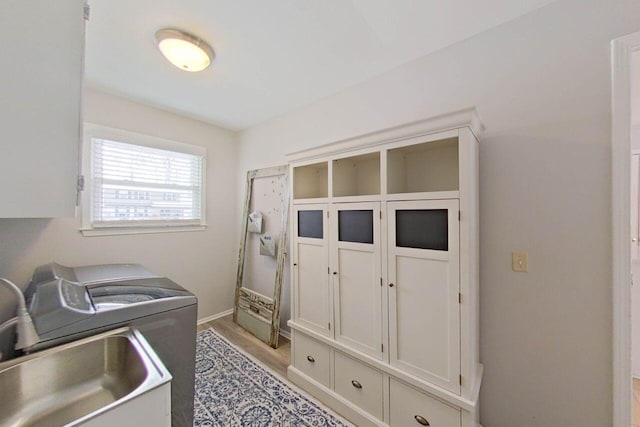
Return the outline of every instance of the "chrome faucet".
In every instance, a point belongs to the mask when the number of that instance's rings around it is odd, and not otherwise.
[[[0,325],[0,332],[9,327],[15,324],[16,325],[17,341],[15,347],[16,350],[27,350],[38,342],[40,339],[35,328],[31,317],[27,309],[25,299],[23,293],[18,286],[6,279],[0,277],[0,282],[8,286],[18,297],[18,305],[16,317],[8,320]]]

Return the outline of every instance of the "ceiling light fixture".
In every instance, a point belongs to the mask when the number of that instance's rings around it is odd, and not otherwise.
[[[158,46],[160,50],[167,60],[177,67],[183,70],[193,72],[201,71],[208,67],[215,57],[214,51],[206,42],[199,38],[177,29],[165,28],[157,31],[155,35]]]

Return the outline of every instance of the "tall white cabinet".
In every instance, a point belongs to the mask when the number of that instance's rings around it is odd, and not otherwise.
[[[478,427],[478,397],[482,375],[478,346],[478,139],[482,126],[474,108],[457,112],[288,155],[291,170],[292,252],[291,260],[292,294],[292,364],[287,371],[290,379],[358,425],[387,426]]]

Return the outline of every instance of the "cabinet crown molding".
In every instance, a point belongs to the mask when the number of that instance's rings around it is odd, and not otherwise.
[[[470,107],[464,109],[426,119],[384,129],[307,149],[287,154],[286,158],[287,162],[295,162],[317,158],[332,154],[337,154],[361,148],[373,147],[388,143],[458,128],[468,127],[478,139],[485,128],[475,107]]]

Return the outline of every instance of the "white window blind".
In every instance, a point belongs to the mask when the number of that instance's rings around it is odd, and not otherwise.
[[[203,156],[98,138],[91,138],[91,225],[95,227],[123,226],[198,225],[202,223],[202,196]]]

